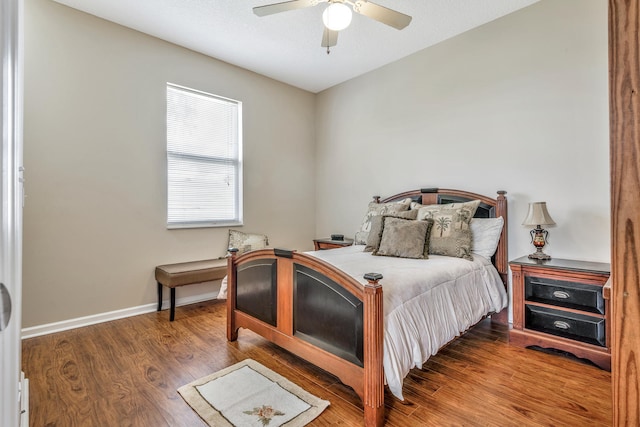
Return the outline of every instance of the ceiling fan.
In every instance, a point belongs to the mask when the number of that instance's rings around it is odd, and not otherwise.
[[[390,26],[399,30],[408,26],[412,19],[412,17],[394,10],[379,5],[365,0],[358,0],[354,1],[346,0],[292,0],[284,2],[254,7],[253,12],[260,17],[301,8],[313,7],[321,3],[329,3],[323,13],[324,31],[321,46],[327,48],[327,53],[329,53],[329,48],[337,44],[338,32],[344,29],[350,24],[352,16],[351,9],[355,12]]]

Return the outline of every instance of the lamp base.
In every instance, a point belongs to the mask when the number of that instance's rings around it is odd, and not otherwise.
[[[552,258],[548,255],[542,251],[545,245],[548,234],[547,230],[542,229],[539,224],[535,229],[531,230],[530,233],[533,245],[536,247],[536,252],[527,256],[531,259],[540,260],[549,260]]]
[[[551,258],[552,257],[544,253],[539,249],[536,252],[528,255],[528,258],[532,259],[541,260],[550,260]]]

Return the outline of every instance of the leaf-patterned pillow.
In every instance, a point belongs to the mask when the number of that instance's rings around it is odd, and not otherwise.
[[[419,208],[417,220],[432,219],[434,223],[431,231],[429,251],[430,254],[456,257],[473,260],[472,253],[472,235],[470,227],[470,222],[474,215],[480,203],[479,199],[471,202],[440,205],[430,205]]]
[[[371,218],[378,215],[392,214],[408,210],[411,202],[411,198],[408,198],[398,202],[381,203],[371,202],[369,203],[367,212],[364,217],[359,231],[355,235],[355,240],[354,244],[359,245],[366,245],[371,227]]]

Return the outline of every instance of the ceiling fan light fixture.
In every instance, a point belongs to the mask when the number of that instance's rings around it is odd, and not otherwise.
[[[348,27],[352,19],[352,12],[350,8],[341,2],[332,2],[324,11],[322,17],[324,25],[329,29],[335,31],[340,31]]]

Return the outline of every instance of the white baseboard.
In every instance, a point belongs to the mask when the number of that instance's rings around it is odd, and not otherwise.
[[[139,306],[71,319],[22,329],[21,334],[22,339],[30,338],[76,328],[128,317],[157,311],[157,303],[152,303]],[[218,292],[216,291],[176,299],[176,306],[186,305],[214,299],[216,299]],[[168,309],[170,305],[170,300],[163,300],[163,309]]]

